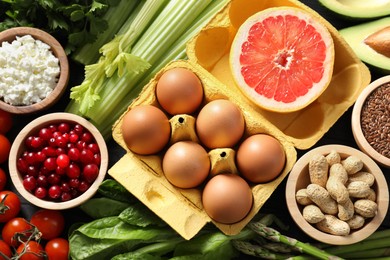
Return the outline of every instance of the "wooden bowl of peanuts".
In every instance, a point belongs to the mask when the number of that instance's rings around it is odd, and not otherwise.
[[[356,142],[360,149],[367,154],[382,166],[390,168],[390,144],[389,140],[390,124],[390,75],[379,78],[374,81],[363,90],[354,104],[351,121],[353,134]]]
[[[379,166],[366,154],[354,148],[342,145],[325,145],[311,150],[305,154],[296,162],[289,175],[286,186],[286,199],[289,212],[295,222],[307,235],[320,242],[335,245],[343,245],[352,244],[365,239],[378,229],[385,217],[388,209],[389,199],[389,193],[387,183]]]

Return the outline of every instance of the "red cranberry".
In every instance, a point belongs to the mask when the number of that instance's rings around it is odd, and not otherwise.
[[[25,159],[21,158],[18,158],[17,163],[17,168],[19,172],[23,175],[24,174],[26,174],[28,168],[28,164]]]
[[[36,180],[33,176],[30,176],[24,179],[23,180],[23,185],[26,190],[31,192],[35,189],[37,185]]]
[[[48,182],[52,185],[59,184],[61,180],[61,179],[60,175],[54,173],[50,174],[47,178]]]
[[[44,167],[50,171],[51,171],[55,170],[57,166],[56,162],[56,158],[52,157],[47,158],[44,162]]]
[[[56,149],[52,148],[54,147],[48,146],[46,148],[45,146],[42,150],[42,154],[43,152],[47,157],[51,157],[56,156]]]
[[[70,127],[69,123],[60,123],[58,127],[58,131],[60,131],[62,133],[66,133],[70,131]]]
[[[63,202],[71,200],[72,198],[71,194],[68,192],[63,192],[61,195],[61,201],[63,201]]]
[[[71,163],[67,169],[67,176],[72,179],[79,178],[79,177],[81,173],[80,167],[76,164],[75,163]]]
[[[61,154],[57,157],[56,161],[57,165],[62,168],[67,168],[70,164],[70,159],[68,155],[66,154]]]
[[[47,141],[52,137],[52,133],[50,129],[48,128],[42,128],[39,132],[39,138],[40,136],[43,140]]]
[[[88,164],[93,163],[94,159],[94,155],[92,151],[88,149],[83,149],[80,154],[80,161],[84,164]]]
[[[39,187],[35,190],[34,194],[37,198],[41,199],[45,199],[47,195],[47,190],[43,187]]]
[[[81,137],[81,140],[88,144],[92,142],[94,139],[91,133],[87,132],[84,132]]]
[[[85,181],[81,181],[78,187],[78,191],[82,193],[84,193],[90,186],[90,184],[89,183]]]
[[[78,161],[80,157],[80,151],[76,148],[70,148],[68,151],[68,156],[70,159],[70,160],[74,161]]]
[[[56,199],[60,198],[62,191],[61,193],[61,189],[60,186],[56,185],[51,186],[48,190],[48,194],[51,199]]]
[[[99,169],[97,165],[95,164],[88,164],[84,167],[83,172],[83,176],[86,181],[90,183],[91,183],[98,177],[99,173]]]
[[[39,175],[37,178],[37,185],[40,187],[47,187],[48,185],[48,181],[46,176],[44,175]]]

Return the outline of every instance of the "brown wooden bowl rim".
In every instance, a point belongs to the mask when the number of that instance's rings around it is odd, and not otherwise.
[[[376,89],[386,83],[390,83],[390,75],[379,78],[374,81],[367,86],[361,93],[357,99],[353,108],[351,120],[352,130],[354,138],[357,144],[362,151],[366,153],[372,158],[376,161],[382,166],[390,168],[390,158],[387,157],[381,154],[372,147],[367,140],[363,134],[361,126],[361,111],[367,97]]]
[[[302,156],[293,167],[288,177],[286,187],[286,191],[285,193],[287,205],[290,214],[297,226],[309,236],[318,241],[335,245],[343,245],[352,244],[363,240],[377,230],[383,221],[387,213],[389,201],[389,193],[387,183],[382,171],[378,165],[366,154],[352,147],[341,145],[330,144],[318,147],[311,150]],[[297,181],[303,169],[307,166],[310,159],[313,155],[319,153],[325,155],[334,150],[341,154],[350,155],[354,154],[363,160],[364,164],[375,177],[375,185],[377,185],[377,198],[378,210],[376,216],[370,220],[360,229],[353,231],[348,236],[338,236],[325,233],[317,229],[307,222],[303,217],[295,197],[295,194],[297,190]]]
[[[11,147],[9,159],[9,170],[11,179],[16,189],[26,200],[35,205],[42,208],[59,210],[64,209],[72,208],[77,206],[84,202],[95,194],[99,186],[106,176],[108,165],[108,151],[106,143],[99,131],[91,122],[80,116],[74,114],[62,112],[53,113],[44,115],[32,121],[23,128],[16,137]],[[22,144],[27,136],[43,126],[51,123],[55,123],[58,122],[69,122],[78,123],[85,127],[94,137],[99,147],[101,156],[101,161],[99,169],[99,174],[97,178],[87,191],[75,198],[65,202],[55,202],[43,200],[36,197],[25,189],[22,184],[21,177],[17,169],[17,160],[22,151],[23,147]]]
[[[14,114],[28,114],[36,112],[41,110],[46,109],[55,104],[61,97],[65,91],[69,80],[69,64],[67,56],[61,44],[53,36],[46,32],[42,30],[36,28],[30,27],[14,27],[0,32],[0,43],[6,41],[10,41],[15,40],[16,36],[31,35],[35,39],[40,40],[50,46],[51,50],[55,56],[59,59],[60,69],[60,75],[56,86],[50,94],[46,98],[39,102],[31,105],[21,106],[14,106],[0,100],[0,107],[1,109]]]

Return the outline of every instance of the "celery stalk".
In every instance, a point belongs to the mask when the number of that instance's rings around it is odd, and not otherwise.
[[[148,70],[144,77],[135,84],[133,89],[118,103],[111,105],[115,107],[113,112],[109,118],[104,119],[104,122],[100,124],[95,123],[106,140],[110,138],[111,134],[112,126],[119,117],[125,112],[128,107],[138,95],[141,90],[155,75],[159,71],[171,61],[175,60],[184,59],[186,58],[186,45],[188,41],[198,33],[213,16],[229,1],[227,0],[222,0],[220,1],[214,1],[205,9],[191,26],[177,41],[173,47],[158,61],[155,64],[152,68]]]
[[[109,78],[118,68],[118,76],[121,76],[125,68],[130,71],[136,74],[139,74],[149,68],[150,64],[143,58],[127,52],[145,29],[155,17],[162,7],[166,5],[167,0],[147,0],[135,17],[126,33],[122,35],[118,35],[111,41],[102,46],[101,51],[102,55],[97,63],[92,64],[85,66],[85,77],[83,82],[79,85],[71,88],[70,97],[80,104],[78,107],[79,111],[84,114],[101,98],[100,93],[108,76]]]
[[[141,58],[152,64],[158,61],[175,43],[183,32],[195,21],[197,17],[206,7],[212,0],[204,0],[200,1],[196,0],[180,1],[171,0],[167,5],[153,23],[137,42],[130,53]],[[122,77],[115,75],[105,81],[105,85],[100,94],[101,100],[93,106],[87,111],[86,116],[90,118],[98,124],[101,124],[114,113],[115,105],[112,104],[120,102],[132,89],[138,80],[142,78],[143,74],[137,74],[131,71],[126,71]]]
[[[111,7],[103,17],[108,23],[108,28],[101,34],[99,34],[97,38],[93,43],[87,44],[76,50],[72,55],[72,59],[84,65],[91,64],[97,61],[100,55],[99,50],[105,43],[109,41],[114,37],[116,33],[123,25],[129,18],[137,6],[140,2],[140,0],[132,0],[130,1],[121,1],[115,6]]]
[[[122,76],[125,67],[129,71],[136,70],[136,73],[140,72],[139,67],[135,70],[134,66],[140,66],[140,61],[137,56],[129,52],[131,48],[138,38],[150,24],[160,10],[161,8],[165,6],[167,0],[147,0],[132,23],[130,27],[124,34],[118,36],[117,35],[118,39],[113,41],[114,45],[109,47],[110,43],[102,47],[101,51],[106,58],[111,61],[106,65],[105,70],[107,77],[111,77],[118,70],[118,76]],[[145,70],[141,67],[141,71]],[[133,62],[135,59],[135,63]]]

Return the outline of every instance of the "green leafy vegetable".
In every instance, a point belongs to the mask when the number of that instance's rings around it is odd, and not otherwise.
[[[40,28],[50,33],[62,42],[68,54],[80,47],[88,43],[92,43],[97,39],[98,35],[106,31],[109,27],[109,23],[105,18],[105,14],[112,8],[119,4],[118,0],[113,1],[105,0],[74,0],[70,1],[50,0],[41,0],[37,1],[29,0],[0,0],[0,31],[13,27],[22,26],[28,26]],[[124,2],[136,2],[139,0],[121,1]]]
[[[156,215],[143,205],[133,205],[129,207],[128,207],[121,212],[118,217],[123,221],[129,224],[142,227],[153,226],[164,227],[168,225],[164,222]]]
[[[91,217],[95,219],[112,216],[116,216],[126,209],[130,206],[130,204],[125,202],[119,201],[112,199],[104,197],[100,198],[93,198],[88,200],[79,207],[87,214]],[[105,206],[107,205],[111,205],[109,207]]]
[[[122,34],[122,30],[127,29],[134,19],[139,10],[145,2],[145,0],[140,0],[136,1],[134,0],[132,1],[120,1],[117,5],[112,7],[105,13],[104,18],[108,23],[108,28],[103,33],[99,34],[97,39],[92,43],[85,44],[76,50],[72,55],[72,59],[82,64],[87,65],[92,64],[97,62],[100,56],[100,48],[105,44],[112,40],[116,36],[114,35]]]
[[[138,200],[121,185],[116,181],[112,179],[105,179],[100,185],[98,191],[98,193],[105,197],[113,199],[118,201],[132,203],[138,202]]]

